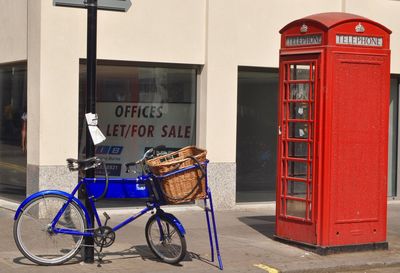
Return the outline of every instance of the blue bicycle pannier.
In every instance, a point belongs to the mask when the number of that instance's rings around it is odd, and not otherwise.
[[[109,183],[108,190],[104,198],[145,198],[149,197],[149,193],[147,189],[145,184],[139,182],[134,178],[109,178]],[[104,190],[105,184],[105,178],[85,178],[87,185],[88,195],[96,198],[101,195]]]

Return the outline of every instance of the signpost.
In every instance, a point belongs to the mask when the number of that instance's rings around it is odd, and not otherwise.
[[[131,5],[131,1],[129,0],[99,0],[95,1],[89,0],[53,0],[53,4],[56,6],[68,7],[81,8],[86,8],[90,6],[96,6],[97,11],[98,10],[103,10],[116,11],[125,12],[129,9]],[[94,2],[98,2],[96,4],[92,3]]]
[[[126,12],[130,8],[131,4],[130,0],[53,0],[53,5],[57,6],[79,8],[86,8],[88,12],[87,13],[87,80],[86,103],[86,113],[96,113],[96,69],[97,57],[96,53],[97,45],[97,10],[102,10]],[[94,263],[94,242],[93,237],[85,237],[84,258],[84,263]],[[86,138],[86,158],[95,156],[95,152],[94,145],[87,127]],[[91,222],[94,223],[94,216],[90,202],[86,194],[85,195],[85,205],[89,211]],[[86,172],[86,177],[95,177],[94,169],[91,169]]]

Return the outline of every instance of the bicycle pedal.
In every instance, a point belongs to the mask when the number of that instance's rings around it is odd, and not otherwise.
[[[105,211],[103,214],[107,221],[108,219],[109,221],[110,217]]]

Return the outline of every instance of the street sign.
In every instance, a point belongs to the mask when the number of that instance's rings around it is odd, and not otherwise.
[[[97,9],[100,10],[127,12],[131,5],[131,1],[129,0],[97,0]],[[89,5],[87,0],[53,0],[53,5],[56,6],[70,7],[77,8],[85,8]]]

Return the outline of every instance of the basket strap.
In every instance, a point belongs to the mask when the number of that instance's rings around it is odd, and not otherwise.
[[[188,156],[188,158],[190,158],[197,163],[198,167],[200,170],[202,174],[202,176],[197,180],[200,180],[204,178],[206,174],[205,175],[205,171],[203,167],[199,161],[193,156]]]
[[[206,174],[204,169],[199,161],[193,156],[189,156],[185,158],[189,158],[192,159],[200,170],[202,174],[201,176],[197,178],[197,183],[189,193],[182,197],[174,197],[170,196],[164,191],[163,187],[160,187],[161,190],[164,196],[166,196],[169,200],[176,201],[180,201],[185,199],[195,192],[195,190],[201,187],[201,181],[205,176]]]

